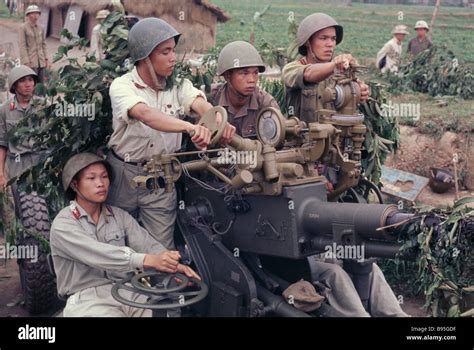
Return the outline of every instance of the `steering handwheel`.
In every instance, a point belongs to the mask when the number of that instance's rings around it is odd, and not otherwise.
[[[206,112],[201,118],[197,124],[205,127],[209,129],[211,133],[211,137],[210,146],[214,146],[218,143],[222,136],[224,132],[228,119],[227,111],[221,106],[215,106]],[[221,113],[222,119],[220,123],[217,122],[217,113]]]
[[[114,299],[126,305],[139,308],[163,310],[181,308],[197,303],[205,298],[208,293],[208,286],[202,281],[192,278],[191,279],[181,273],[145,272],[117,281],[113,286],[111,292]],[[120,293],[121,290],[125,290],[142,295],[147,296],[146,302],[140,303],[124,298]],[[151,283],[145,282],[149,280]]]

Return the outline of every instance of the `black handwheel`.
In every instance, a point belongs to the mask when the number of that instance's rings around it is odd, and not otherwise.
[[[182,308],[197,303],[205,298],[208,293],[208,286],[203,282],[193,278],[189,278],[183,274],[179,273],[172,274],[160,272],[145,272],[126,278],[115,283],[111,291],[113,298],[122,303],[133,307],[160,310]],[[125,298],[120,293],[121,290],[125,290],[149,297],[146,302],[142,303],[135,302]]]

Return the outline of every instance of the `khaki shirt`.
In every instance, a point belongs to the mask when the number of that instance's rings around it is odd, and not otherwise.
[[[74,200],[70,206],[61,210],[52,223],[50,234],[51,251],[57,279],[57,286],[59,294],[63,296],[70,295],[87,288],[103,285],[125,277],[127,272],[142,270],[145,253],[156,254],[166,250],[160,243],[152,238],[145,229],[140,226],[135,219],[122,209],[116,207],[104,206],[97,225],[92,220],[90,216]]]
[[[393,72],[397,72],[401,62],[402,50],[402,46],[396,38],[391,38],[393,39],[389,40],[377,54],[376,65],[379,66],[379,62],[386,56],[386,64],[381,70],[382,73],[385,73],[387,71]]]
[[[307,67],[311,65],[307,63],[306,58],[302,58],[285,65],[282,71],[282,80],[285,86],[286,107],[288,116],[295,116],[306,122],[318,122],[317,111],[317,103],[318,89],[320,84],[324,87],[330,83],[331,77],[319,83],[309,83],[304,80],[304,73]]]
[[[22,64],[27,65],[33,68],[42,68],[46,67],[47,51],[47,47],[45,42],[43,29],[39,25],[34,26],[27,20],[20,28],[18,33],[19,39],[20,60]]]
[[[32,104],[40,104],[42,100],[41,98],[35,97],[31,100],[27,108],[23,109],[18,102],[15,96],[0,106],[0,146],[7,148],[9,153],[13,155],[28,153],[33,151],[33,140],[25,141],[21,144],[14,144],[9,139],[8,134],[14,132],[12,130],[16,129],[17,125],[23,117],[34,112],[35,108]]]
[[[212,86],[210,99],[212,104],[221,106],[225,108],[228,114],[228,122],[236,127],[236,133],[241,136],[247,138],[256,138],[256,121],[257,115],[262,108],[269,107],[273,107],[280,110],[279,106],[275,99],[268,93],[256,87],[247,104],[242,106],[237,112],[231,104],[228,97],[228,86],[227,82],[222,84],[215,84]]]
[[[417,38],[413,38],[408,44],[408,53],[414,56],[418,55],[421,52],[428,49],[432,46],[432,43],[429,39],[425,37],[422,41]]]
[[[182,119],[191,112],[191,105],[198,96],[206,98],[203,92],[195,88],[189,80],[183,78],[180,87],[175,86],[171,89],[162,91],[158,93],[146,84],[139,75],[135,67],[133,71],[113,80],[109,90],[113,112],[113,131],[109,145],[119,156],[131,162],[135,162],[147,160],[154,154],[173,153],[181,148],[182,133],[165,133],[151,128],[140,121],[128,116],[128,111],[138,103],[144,103],[150,107],[157,109],[166,114],[171,118],[178,118]]]
[[[103,42],[102,37],[100,32],[101,28],[102,25],[100,23],[93,27],[91,38],[91,42],[90,44],[91,52],[95,52],[95,56],[97,61],[99,61],[103,59],[105,59],[105,55],[103,51]]]

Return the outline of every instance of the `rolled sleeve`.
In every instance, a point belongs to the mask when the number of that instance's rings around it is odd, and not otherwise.
[[[297,61],[288,64],[283,68],[282,75],[282,80],[285,86],[290,89],[302,89],[306,88],[310,85],[315,85],[313,84],[306,84],[304,80],[304,72],[306,68],[310,66],[309,64],[305,65]]]
[[[184,109],[185,114],[190,114],[191,110],[191,106],[197,97],[201,97],[207,101],[205,94],[200,90],[194,87],[191,82],[187,79],[184,78],[178,91],[178,99],[181,105]]]
[[[133,118],[129,118],[128,112],[132,108],[139,103],[143,103],[149,105],[146,100],[142,97],[137,95],[133,86],[133,82],[127,80],[123,78],[116,78],[112,83],[110,87],[109,94],[110,95],[113,112],[114,117],[127,123],[135,121]]]

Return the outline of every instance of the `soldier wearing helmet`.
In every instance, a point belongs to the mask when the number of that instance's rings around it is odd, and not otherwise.
[[[90,45],[91,49],[91,53],[93,52],[96,58],[96,62],[99,62],[105,58],[103,47],[103,40],[101,34],[101,29],[103,20],[110,14],[109,10],[104,9],[97,12],[96,19],[100,22],[94,26],[91,36],[91,43]]]
[[[329,84],[331,76],[336,69],[343,70],[356,63],[355,59],[349,54],[344,54],[334,57],[334,51],[336,47],[343,40],[343,28],[331,17],[323,13],[315,13],[305,18],[300,24],[297,31],[298,51],[304,57],[286,65],[282,72],[282,80],[286,89],[286,102],[288,114],[296,116],[307,122],[317,121],[316,108],[316,100],[318,92],[318,84]],[[367,100],[369,92],[367,85],[359,81],[362,102]]]
[[[0,191],[4,189],[7,180],[20,175],[27,169],[37,164],[41,157],[42,153],[32,149],[32,145],[28,140],[20,144],[12,142],[9,137],[14,131],[17,125],[25,116],[33,113],[38,109],[42,99],[33,95],[35,86],[38,81],[38,75],[30,68],[24,65],[13,68],[9,74],[8,78],[9,90],[14,95],[2,105],[0,107]]]
[[[112,184],[109,200],[110,204],[118,206],[130,213],[135,213],[147,230],[168,249],[174,248],[173,236],[177,205],[176,192],[166,193],[164,189],[154,192],[142,188],[132,189],[129,185],[134,176],[147,174],[143,168],[144,163],[156,154],[173,153],[181,148],[181,133],[186,132],[193,133],[191,140],[199,148],[206,148],[210,141],[210,132],[207,128],[182,120],[186,115],[197,114],[197,120],[213,106],[207,102],[204,93],[194,87],[186,78],[169,85],[176,60],[175,47],[181,35],[170,24],[158,18],[147,18],[139,21],[129,32],[128,45],[131,58],[135,66],[132,71],[114,80],[110,88],[110,94],[113,112],[113,132],[109,142],[110,151],[108,159],[117,175]],[[235,132],[235,127],[227,124],[221,143],[228,143]]]
[[[49,67],[49,63],[46,44],[44,36],[44,29],[38,25],[38,21],[41,11],[37,5],[29,5],[25,12],[25,23],[20,27],[18,35],[19,39],[20,60],[22,64],[32,68],[37,74],[41,82],[44,81],[44,70]]]
[[[416,32],[416,38],[411,39],[408,44],[408,53],[413,57],[419,54],[419,53],[432,47],[432,43],[430,39],[426,36],[429,31],[429,26],[425,21],[421,20],[417,21],[414,28]]]
[[[402,51],[402,43],[405,38],[405,36],[409,34],[407,30],[405,25],[396,25],[392,31],[394,37],[385,44],[381,50],[377,54],[376,66],[380,69],[383,74],[388,71],[393,72],[398,72],[399,67],[401,63]]]
[[[258,84],[259,73],[265,72],[265,66],[258,52],[250,43],[243,41],[236,41],[228,44],[222,49],[219,55],[217,65],[217,74],[224,77],[226,83],[214,84],[212,87],[210,100],[213,104],[222,106],[227,110],[229,122],[236,127],[237,134],[247,138],[256,138],[256,118],[260,109],[266,107],[274,107],[279,109],[278,104],[274,98],[266,92],[259,89]]]
[[[151,310],[131,308],[120,303],[112,297],[111,290],[113,282],[124,277],[129,273],[147,268],[170,273],[181,272],[192,278],[200,278],[190,267],[179,263],[179,252],[167,250],[158,242],[125,211],[119,208],[105,205],[110,186],[112,171],[110,165],[103,159],[91,153],[80,153],[70,158],[65,165],[62,174],[62,183],[67,196],[72,200],[69,206],[60,211],[53,221],[50,236],[51,249],[57,281],[58,294],[68,298],[63,314],[67,317],[87,316],[92,317],[102,316],[123,317],[151,317]],[[130,295],[130,299],[144,303],[143,296]]]

